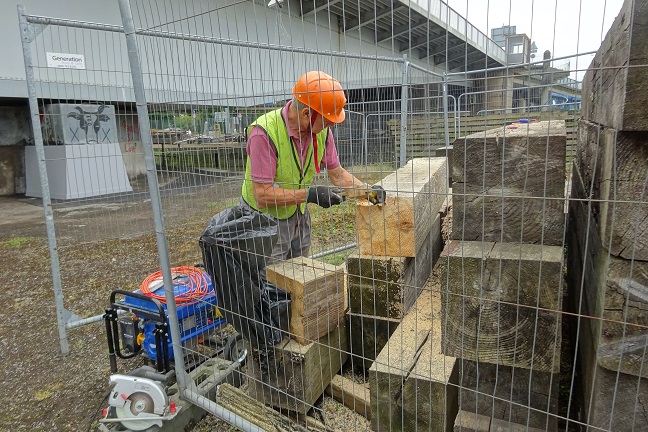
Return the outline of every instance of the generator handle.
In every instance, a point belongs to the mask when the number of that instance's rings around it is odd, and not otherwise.
[[[117,289],[113,291],[110,296],[110,302],[112,306],[123,310],[127,310],[131,312],[136,312],[154,319],[159,319],[159,322],[166,322],[166,314],[162,303],[156,299],[140,293]],[[141,309],[135,306],[120,304],[115,302],[116,294],[121,294],[125,296],[136,298],[153,303],[156,307],[158,311],[158,315],[157,316],[150,311],[145,309]]]

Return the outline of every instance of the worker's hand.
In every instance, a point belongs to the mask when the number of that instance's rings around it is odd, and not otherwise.
[[[339,189],[334,188],[327,186],[314,186],[309,188],[307,198],[307,202],[316,204],[324,208],[328,208],[334,205],[340,204],[345,200],[339,193]]]
[[[386,191],[382,187],[378,185],[374,185],[369,189],[368,194],[368,199],[370,203],[375,205],[378,204],[384,204],[386,199]]]

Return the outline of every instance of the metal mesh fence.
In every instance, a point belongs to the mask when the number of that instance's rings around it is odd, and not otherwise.
[[[584,16],[601,24],[598,41],[563,50],[574,24],[564,24],[560,15],[575,12],[553,3],[551,38],[537,32],[537,5],[483,5],[479,2],[345,2],[239,1],[233,2],[120,0],[121,23],[103,24],[19,13],[35,145],[25,147],[26,195],[43,199],[61,352],[77,354],[67,338],[79,331],[107,341],[110,385],[104,414],[92,417],[99,430],[185,429],[200,408],[214,414],[201,427],[223,428],[222,420],[242,430],[509,431],[637,431],[645,429],[645,282],[646,168],[642,82],[645,75],[642,24],[648,17],[641,2],[625,1],[616,20],[605,3],[576,11],[579,28]],[[476,26],[490,20],[530,19],[531,28],[503,26],[489,37]],[[97,344],[83,354],[102,356],[106,348]],[[535,61],[535,36],[547,51]]]

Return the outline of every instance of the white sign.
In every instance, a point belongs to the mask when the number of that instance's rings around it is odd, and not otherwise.
[[[83,69],[86,69],[84,55],[76,54],[59,53],[55,53],[47,52],[47,66],[53,68]]]

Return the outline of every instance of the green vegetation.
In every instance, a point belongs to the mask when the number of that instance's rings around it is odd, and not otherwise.
[[[3,247],[19,247],[24,244],[30,241],[30,239],[26,237],[13,237],[1,243]]]

